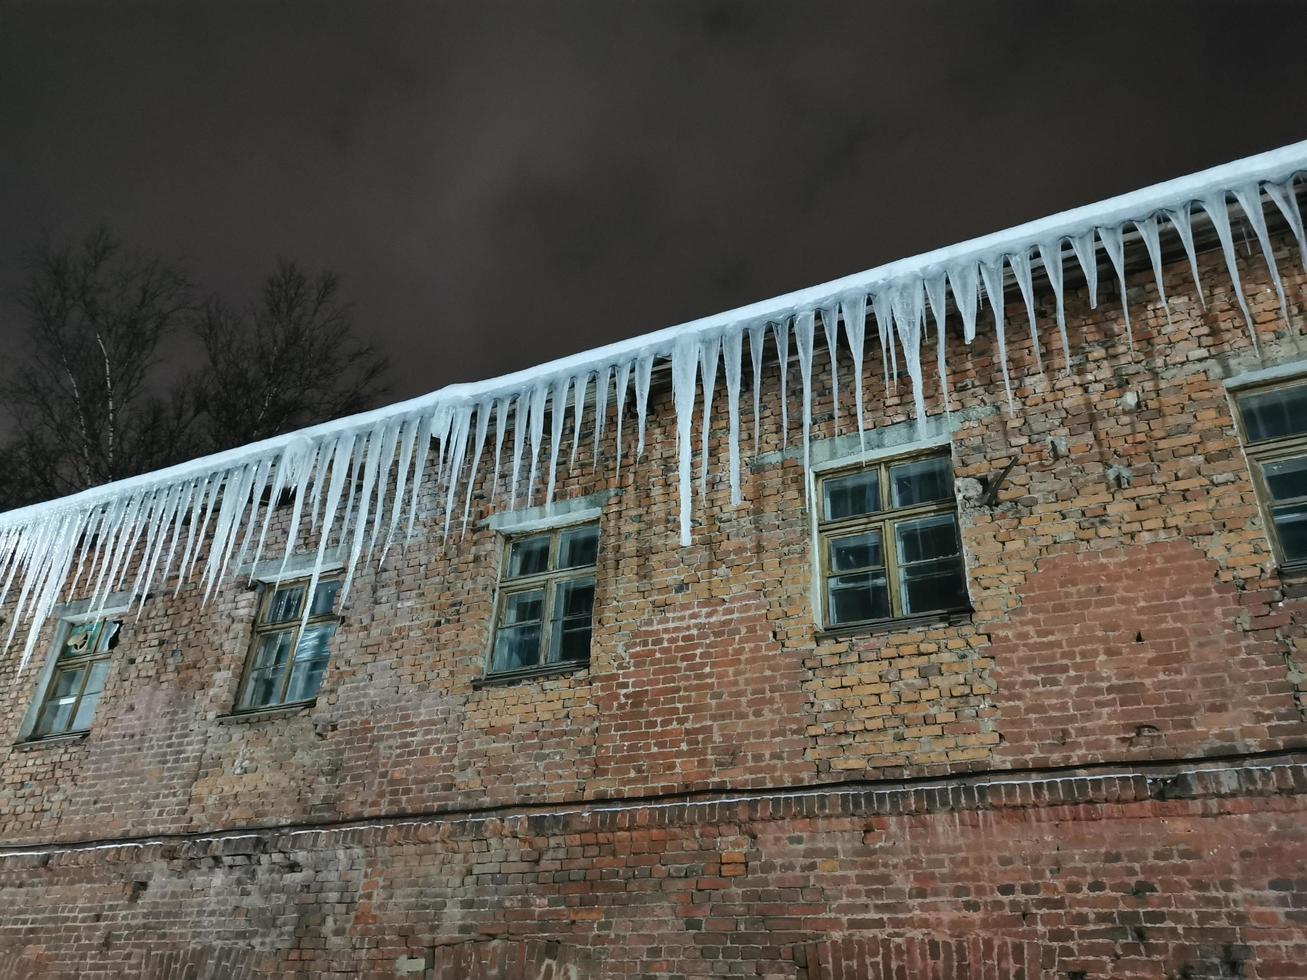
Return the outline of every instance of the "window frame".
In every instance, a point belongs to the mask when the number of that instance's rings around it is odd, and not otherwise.
[[[866,633],[968,617],[972,611],[965,553],[962,540],[950,442],[942,441],[928,445],[883,451],[871,451],[853,459],[835,460],[811,471],[812,503],[812,537],[815,557],[814,605],[819,636]],[[965,601],[958,606],[923,612],[904,612],[895,525],[941,514],[951,515],[957,540]],[[830,539],[873,531],[879,531],[890,616],[873,619],[836,623],[830,618],[828,581],[836,573],[830,570]],[[930,458],[941,458],[947,462],[952,490],[946,499],[893,508],[889,472],[892,467]],[[825,518],[825,482],[871,471],[877,471],[880,510],[873,513],[834,519]]]
[[[93,616],[71,615],[60,619],[36,695],[31,701],[20,729],[19,741],[35,743],[86,736],[92,729],[99,704],[107,687],[115,651],[121,641],[124,622],[121,609],[106,609]],[[54,698],[59,676],[70,669],[81,669],[83,673],[69,718],[69,727],[57,732],[39,733],[43,716]],[[93,666],[101,662],[106,664],[105,674],[94,712],[85,727],[75,729],[73,725],[86,693],[86,688]],[[95,635],[95,647],[90,654],[65,659],[61,655],[72,629],[88,624],[100,626]],[[104,623],[118,623],[117,642],[113,647],[99,650]]]
[[[505,529],[501,533],[495,598],[484,662],[483,681],[494,681],[580,670],[590,667],[593,649],[594,601],[590,607],[591,646],[584,659],[545,661],[553,642],[553,613],[558,584],[565,582],[591,580],[597,601],[598,569],[603,531],[597,515],[587,514],[544,526],[524,526],[519,529]],[[510,670],[494,670],[494,654],[506,603],[511,596],[539,590],[544,592],[540,622],[541,626],[537,661],[534,665]],[[594,527],[596,534],[596,552],[594,564],[565,569],[554,569],[560,540],[565,533],[584,527]],[[524,540],[549,536],[549,549],[545,571],[507,579],[513,544]]]
[[[312,602],[313,594],[310,590],[311,576],[296,576],[259,582],[260,594],[232,714],[239,715],[278,711],[314,703],[325,680],[325,666],[323,680],[312,696],[292,701],[286,700],[300,641],[304,631],[314,626],[330,624],[338,628],[344,619],[336,608],[338,597],[331,613],[303,619],[304,604]],[[249,705],[245,703],[252,681],[253,668],[263,637],[283,632],[294,632],[294,639],[278,687],[279,699],[265,704]],[[304,597],[294,617],[274,623],[266,622],[268,608],[278,591],[303,585]],[[343,576],[338,572],[321,575],[313,591],[332,582],[343,583]],[[330,648],[326,662],[330,665]],[[331,639],[335,639],[337,632],[333,631]]]
[[[1263,382],[1242,385],[1229,391],[1231,406],[1237,433],[1253,485],[1268,542],[1278,570],[1293,575],[1307,575],[1307,558],[1292,560],[1286,558],[1273,513],[1274,508],[1288,504],[1307,502],[1307,497],[1299,497],[1284,501],[1274,501],[1266,484],[1262,465],[1287,459],[1307,458],[1307,432],[1278,438],[1253,441],[1249,437],[1240,402],[1247,397],[1287,388],[1307,387],[1307,373],[1298,373],[1293,375]]]

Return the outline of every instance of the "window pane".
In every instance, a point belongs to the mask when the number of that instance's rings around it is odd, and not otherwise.
[[[927,562],[905,567],[900,570],[900,583],[905,615],[966,607],[967,601],[963,565],[960,557]]]
[[[506,626],[541,620],[543,613],[544,592],[541,588],[528,591],[509,594],[505,596],[501,625]]]
[[[1307,433],[1307,383],[1289,387],[1245,395],[1237,400],[1249,441],[1255,442]]]
[[[290,655],[292,641],[294,634],[294,630],[285,630],[260,637],[252,667],[257,670],[279,668],[285,664]]]
[[[330,615],[335,607],[341,585],[341,580],[337,579],[318,583],[316,588],[309,616],[314,617]]]
[[[1307,496],[1307,456],[1263,463],[1262,467],[1267,489],[1273,501],[1278,501]]]
[[[99,651],[104,652],[110,651],[116,648],[120,637],[121,621],[107,621],[102,624],[97,646]]]
[[[888,618],[890,614],[889,597],[885,575],[882,571],[830,577],[827,581],[827,607],[830,624],[835,625]]]
[[[337,627],[333,624],[325,624],[306,628],[302,634],[296,650],[296,660],[321,659],[325,661],[329,655],[328,642],[334,634]]]
[[[825,520],[835,520],[880,511],[878,470],[873,469],[843,477],[827,479],[822,482]]]
[[[581,616],[589,618],[592,612],[595,585],[593,578],[558,583],[555,598],[555,607],[553,615],[558,618]]]
[[[568,569],[595,565],[596,561],[599,530],[597,526],[591,525],[563,531],[560,535],[558,565],[558,569]]]
[[[540,640],[540,623],[536,622],[518,626],[506,626],[499,629],[496,635],[494,652],[492,658],[492,671],[508,671],[534,666],[538,663]]]
[[[87,679],[84,689],[84,695],[97,694],[102,691],[109,666],[109,660],[100,660],[90,665]]]
[[[51,691],[51,697],[55,699],[62,699],[76,696],[81,686],[82,677],[85,667],[78,667],[71,669],[63,670],[57,673]]]
[[[280,668],[271,668],[263,670],[255,670],[250,672],[242,707],[247,708],[254,708],[263,707],[277,703],[282,672]]]
[[[61,659],[85,656],[95,651],[95,638],[100,626],[99,622],[71,624],[66,637],[60,655]]]
[[[561,628],[557,635],[556,650],[556,660],[561,661],[580,661],[589,660],[592,630],[589,619],[574,621],[560,621]]]
[[[951,556],[959,554],[959,548],[955,514],[942,514],[936,516],[901,522],[895,526],[898,561],[902,564]]]
[[[514,541],[510,547],[509,565],[507,577],[511,578],[540,573],[548,569],[549,543],[549,535],[539,535]]]
[[[1307,560],[1307,504],[1300,504],[1275,509],[1272,515],[1278,537],[1286,561],[1296,561]]]
[[[883,565],[881,532],[873,531],[860,534],[830,538],[829,543],[829,566],[831,571],[846,571]]]
[[[315,696],[319,690],[328,662],[326,656],[307,658],[298,657],[292,668],[292,673],[285,698],[286,703],[306,700]]]
[[[278,588],[273,594],[268,604],[265,622],[270,623],[277,623],[291,621],[299,617],[305,590],[303,585],[282,588]]]
[[[951,499],[953,491],[950,458],[943,456],[937,456],[892,466],[889,471],[893,507],[902,507],[936,501]]]
[[[61,700],[47,703],[43,709],[34,733],[37,737],[61,733],[67,730],[75,702],[75,698],[67,698]]]
[[[100,695],[98,691],[94,693],[88,693],[84,695],[78,705],[76,714],[73,718],[70,727],[71,731],[87,731],[91,726]]]

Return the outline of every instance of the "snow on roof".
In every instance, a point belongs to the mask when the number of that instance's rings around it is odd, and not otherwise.
[[[755,427],[765,344],[769,335],[784,365],[793,343],[803,386],[802,432],[806,458],[810,424],[811,372],[818,319],[832,356],[842,342],[853,360],[854,420],[860,434],[865,426],[861,376],[869,302],[886,371],[902,357],[919,418],[925,412],[920,354],[928,315],[935,320],[941,385],[946,377],[945,319],[951,293],[967,344],[975,338],[981,295],[988,300],[1009,406],[1013,403],[1006,354],[1002,290],[1009,269],[1026,305],[1037,358],[1040,354],[1040,325],[1036,322],[1032,268],[1041,264],[1055,296],[1056,321],[1065,365],[1070,366],[1063,307],[1063,263],[1076,259],[1096,303],[1098,244],[1124,285],[1126,229],[1137,229],[1161,291],[1161,234],[1169,225],[1196,271],[1193,224],[1195,206],[1205,213],[1217,234],[1240,307],[1253,330],[1235,262],[1229,207],[1233,196],[1259,241],[1283,309],[1288,313],[1263,210],[1263,195],[1292,229],[1307,266],[1307,245],[1293,181],[1307,166],[1307,140],[879,267],[485,381],[451,385],[429,394],[0,515],[0,602],[15,599],[9,642],[22,622],[29,626],[22,662],[31,655],[42,624],[62,596],[91,593],[92,608],[126,587],[139,597],[172,583],[175,592],[199,564],[206,599],[229,573],[261,558],[273,503],[286,491],[294,498],[285,558],[300,544],[306,509],[310,531],[319,531],[319,557],[327,555],[329,540],[343,543],[347,556],[342,602],[364,554],[382,560],[397,538],[412,533],[419,487],[435,440],[435,479],[444,494],[444,532],[468,518],[472,483],[494,427],[495,497],[510,508],[552,494],[567,410],[576,421],[570,455],[575,458],[585,414],[595,423],[591,451],[620,465],[622,416],[630,384],[635,388],[637,454],[643,447],[651,373],[655,360],[670,360],[678,439],[681,542],[690,543],[692,490],[691,428],[695,405],[710,402],[721,369],[728,402],[728,462],[733,502],[739,502],[739,400],[746,337],[754,377]],[[616,398],[617,428],[611,447],[602,441],[608,397]],[[510,475],[501,490],[498,478],[506,433],[511,429]],[[541,459],[546,418],[550,425],[548,462]]]

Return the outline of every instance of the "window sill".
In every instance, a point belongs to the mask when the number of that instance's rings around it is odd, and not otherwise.
[[[298,715],[306,712],[316,704],[316,697],[309,700],[257,709],[233,712],[217,716],[217,723],[222,724],[244,724]]]
[[[489,674],[473,680],[472,685],[474,690],[490,687],[503,686],[525,681],[565,675],[588,670],[591,666],[589,660],[566,662],[508,672]]]
[[[936,612],[908,617],[820,629],[814,633],[816,641],[832,640],[905,631],[927,627],[961,625],[969,622],[973,611],[967,608],[957,610]]]
[[[88,738],[90,731],[83,731],[40,738],[31,738],[14,743],[13,748],[18,751],[30,751],[61,746],[65,746],[82,742]]]

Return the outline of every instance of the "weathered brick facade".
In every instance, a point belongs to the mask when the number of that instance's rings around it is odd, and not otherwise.
[[[259,717],[231,716],[257,600],[253,589],[230,583],[206,605],[198,587],[155,596],[128,620],[89,736],[0,749],[0,976],[393,976],[493,978],[769,976],[803,980],[908,977],[1307,977],[1307,601],[1278,578],[1222,380],[1241,371],[1300,359],[1307,284],[1290,239],[1279,242],[1294,326],[1284,325],[1261,258],[1240,255],[1261,349],[1255,354],[1218,254],[1201,260],[1207,309],[1198,307],[1185,263],[1166,266],[1169,322],[1147,271],[1129,279],[1135,350],[1130,352],[1110,289],[1092,311],[1082,290],[1067,296],[1073,371],[1061,372],[1055,345],[1038,372],[1018,306],[1009,309],[1008,345],[1019,413],[1008,417],[992,339],[951,339],[952,449],[973,613],[964,620],[847,637],[819,633],[811,604],[812,546],[801,457],[780,442],[778,390],[764,387],[761,450],[746,468],[742,506],[714,471],[688,549],[678,546],[674,423],[665,386],[655,389],[644,459],[562,470],[560,498],[610,492],[603,506],[591,668],[560,676],[481,686],[500,556],[496,532],[484,524],[492,466],[482,465],[468,534],[444,541],[433,517],[445,504],[429,490],[413,540],[356,580],[316,705]],[[39,662],[20,673],[12,657],[0,669],[0,727],[12,741],[38,685]],[[879,358],[868,358],[868,408],[877,430],[911,424],[908,382],[883,392]],[[829,373],[817,357],[814,440],[833,438]],[[717,399],[709,452],[724,451],[726,405]],[[1015,458],[992,504],[981,492]],[[927,411],[944,414],[933,382]]]

